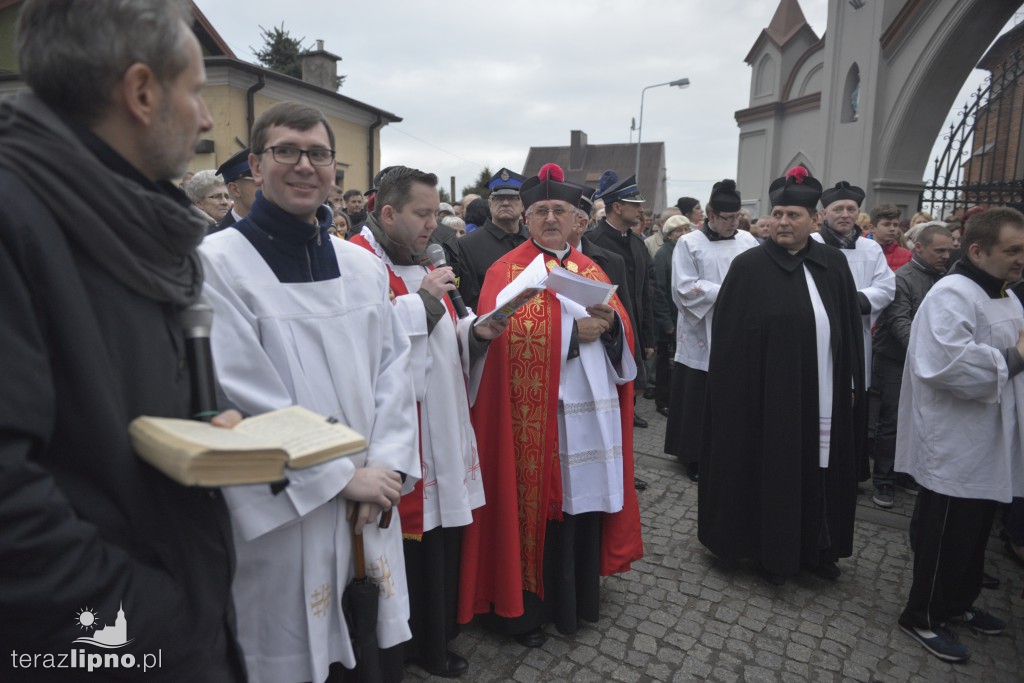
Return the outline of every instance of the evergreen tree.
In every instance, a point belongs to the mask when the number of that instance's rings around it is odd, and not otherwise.
[[[263,49],[258,51],[251,48],[259,61],[264,67],[295,78],[301,78],[302,74],[301,62],[299,57],[302,52],[307,51],[301,46],[304,38],[296,39],[291,36],[282,23],[281,27],[273,27],[270,31],[260,26],[261,33],[264,43]]]

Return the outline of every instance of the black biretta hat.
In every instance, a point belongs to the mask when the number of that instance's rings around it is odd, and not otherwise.
[[[805,167],[798,166],[789,170],[786,175],[772,182],[769,189],[769,195],[772,206],[802,206],[813,212],[816,208],[822,192],[822,187],[819,181],[811,176]]]
[[[834,187],[823,191],[821,198],[821,203],[823,207],[827,207],[835,201],[844,200],[853,200],[860,208],[865,197],[864,190],[856,186],[852,186],[848,181],[839,181]]]
[[[582,187],[565,182],[563,169],[556,164],[550,163],[543,166],[537,175],[525,180],[520,189],[520,196],[523,202],[524,208],[528,208],[537,201],[552,200],[559,200],[564,201],[575,207],[579,205],[579,200],[582,193]]]
[[[708,208],[713,210],[717,213],[739,211],[741,207],[741,196],[737,189],[735,180],[729,179],[725,179],[714,184],[708,204]]]

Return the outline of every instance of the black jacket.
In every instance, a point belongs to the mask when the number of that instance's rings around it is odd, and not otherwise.
[[[522,225],[517,233],[507,233],[488,219],[482,226],[460,238],[454,236],[446,240],[443,245],[445,249],[448,263],[452,268],[458,280],[458,287],[461,297],[468,308],[476,309],[482,285],[487,271],[499,258],[524,242],[530,237],[527,229]]]
[[[112,625],[123,607],[130,644],[115,653],[131,653],[141,665],[144,654],[161,655],[162,666],[145,673],[146,681],[241,681],[241,664],[234,644],[230,586],[234,563],[230,523],[220,491],[181,486],[144,463],[133,452],[127,431],[129,422],[138,415],[185,417],[189,414],[189,381],[178,311],[127,289],[80,251],[72,248],[55,222],[56,203],[38,195],[15,174],[0,169],[0,353],[5,368],[0,388],[0,641],[6,648],[0,667],[0,680],[77,680],[74,670],[12,669],[11,651],[33,654],[107,651],[88,645],[71,645],[74,640],[93,631],[81,629],[79,614],[88,609],[98,616],[98,625]],[[106,680],[140,676],[140,670],[103,669],[96,678]]]
[[[594,229],[587,233],[587,237],[596,245],[620,255],[624,260],[630,295],[635,315],[633,322],[636,335],[636,345],[641,349],[655,347],[653,303],[654,285],[654,266],[648,250],[642,239],[631,231],[624,234],[609,224],[606,220],[602,220]]]
[[[896,288],[894,300],[882,313],[876,323],[875,332],[872,341],[872,350],[874,354],[880,354],[890,359],[901,363],[905,362],[912,321],[927,292],[944,274],[922,261],[915,255],[910,262],[906,263],[896,271]]]

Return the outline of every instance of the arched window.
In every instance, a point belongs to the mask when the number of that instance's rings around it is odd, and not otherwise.
[[[776,71],[774,60],[768,55],[764,55],[758,64],[756,80],[755,95],[757,97],[772,95],[775,89]]]
[[[848,123],[857,121],[859,115],[861,84],[859,67],[855,62],[849,69],[846,79],[843,92],[843,98],[840,104],[840,108],[841,114],[840,119],[841,123]]]

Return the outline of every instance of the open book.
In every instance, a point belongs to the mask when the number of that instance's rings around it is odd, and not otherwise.
[[[134,448],[141,458],[174,480],[184,485],[217,486],[274,482],[285,479],[284,467],[295,469],[307,467],[365,450],[367,444],[364,437],[347,427],[300,406],[293,406],[245,419],[233,429],[219,428],[207,423],[190,420],[141,416],[130,422],[129,431]]]
[[[547,289],[558,293],[585,308],[600,304],[607,304],[617,290],[617,286],[590,279],[562,268],[556,268],[549,272],[546,284]]]
[[[500,321],[512,316],[516,311],[545,290],[548,273],[544,260],[544,255],[540,254],[497,294],[494,310],[478,317],[474,324],[480,324],[491,319]]]

